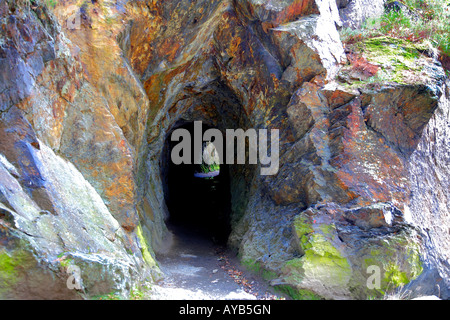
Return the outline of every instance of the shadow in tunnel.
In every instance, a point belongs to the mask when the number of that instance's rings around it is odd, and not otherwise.
[[[163,176],[165,200],[169,211],[169,215],[168,224],[174,226],[179,229],[181,227],[186,229],[190,232],[194,232],[198,235],[206,236],[217,244],[226,244],[230,231],[230,212],[231,208],[230,181],[229,171],[226,164],[221,164],[219,170],[207,173],[199,173],[199,165],[189,164],[181,164],[177,165],[172,162],[170,155],[173,148],[178,142],[174,142],[170,140],[171,132],[166,136],[166,142],[163,163],[166,167],[162,169]],[[193,138],[193,123],[189,123],[176,127],[187,129]],[[208,127],[204,125],[203,130],[206,131]],[[193,158],[193,149],[191,154]]]

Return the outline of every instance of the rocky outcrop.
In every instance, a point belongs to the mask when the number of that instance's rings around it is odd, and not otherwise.
[[[1,263],[2,272],[0,277],[2,286],[0,293],[2,298],[27,299],[64,299],[77,297],[76,291],[90,295],[103,294],[112,290],[119,290],[125,294],[136,285],[136,282],[147,269],[141,257],[135,257],[126,250],[129,246],[125,232],[111,215],[99,195],[74,166],[55,154],[51,149],[43,144],[37,149],[23,141],[17,141],[29,153],[29,157],[22,156],[21,161],[30,161],[34,175],[29,177],[27,172],[15,167],[2,155],[1,174],[1,226],[2,240]],[[38,188],[33,190],[29,183],[35,181],[43,184]],[[77,269],[79,273],[73,274]]]
[[[282,166],[277,176],[265,178],[266,185],[265,191],[273,202],[259,198],[249,204],[249,218],[243,221],[242,229],[236,228],[235,240],[245,261],[256,269],[264,267],[279,275],[271,282],[299,298],[313,298],[319,296],[329,298],[361,298],[383,294],[388,289],[409,284],[417,290],[411,295],[420,294],[420,287],[432,290],[421,282],[434,283],[434,292],[446,295],[447,286],[445,262],[430,263],[423,255],[425,231],[422,219],[411,218],[410,203],[417,203],[413,192],[418,176],[411,177],[410,170],[416,167],[418,144],[426,138],[422,134],[436,110],[447,109],[445,75],[432,58],[416,55],[413,62],[424,66],[427,73],[412,77],[399,71],[397,83],[372,83],[355,80],[344,83],[329,83],[324,86],[305,82],[292,97],[286,110],[297,140],[280,155]],[[373,267],[380,272],[379,286],[375,289],[368,284]],[[365,56],[372,57],[371,62],[382,67],[385,56],[364,51]],[[427,185],[434,190],[435,183],[440,191],[440,182],[421,180],[421,187]],[[438,167],[429,166],[431,175],[440,175]],[[445,221],[447,207],[436,210]],[[435,236],[446,237],[445,231],[435,231]],[[445,197],[447,191],[437,192]],[[347,66],[340,71],[347,74]],[[442,251],[435,256],[445,256]],[[267,211],[275,215],[269,218]],[[422,215],[421,209],[414,214]],[[339,75],[337,79],[348,79]],[[390,41],[384,38],[377,41]],[[259,235],[258,228],[264,231]]]
[[[260,176],[259,165],[229,165],[231,204],[231,232],[228,243],[248,267],[263,274],[272,284],[295,298],[358,299],[382,296],[387,290],[406,285],[416,293],[448,295],[448,184],[448,91],[442,66],[420,46],[384,37],[360,42],[345,52],[336,28],[361,22],[367,15],[349,18],[353,2],[325,0],[245,1],[117,1],[59,3],[51,10],[37,0],[25,5],[12,0],[0,3],[1,29],[0,67],[0,212],[1,236],[0,267],[1,296],[9,298],[39,297],[43,298],[86,297],[112,291],[125,291],[159,274],[153,251],[170,250],[170,235],[164,222],[170,214],[166,205],[168,160],[167,142],[173,129],[199,120],[217,129],[280,129],[280,169],[275,176]],[[82,286],[76,291],[69,289],[66,281],[76,270],[81,270]],[[439,282],[439,287],[424,284]]]
[[[77,292],[87,296],[118,290],[125,294],[138,282],[157,274],[156,264],[149,253],[142,253],[144,238],[139,239],[135,231],[139,219],[135,210],[133,188],[133,150],[119,125],[122,112],[113,109],[101,91],[101,86],[89,79],[77,46],[67,38],[60,24],[46,6],[38,2],[3,1],[0,5],[0,15],[2,19],[1,38],[0,150],[2,162],[0,190],[2,240],[0,281],[2,285],[1,298],[53,298],[78,297]],[[131,72],[122,66],[128,86],[116,101],[118,105],[124,98],[138,104],[140,95],[145,96]],[[66,284],[76,266],[82,274],[75,291]],[[120,71],[116,70],[113,75],[120,81]],[[122,126],[134,126],[131,121]],[[118,81],[109,81],[111,87]]]

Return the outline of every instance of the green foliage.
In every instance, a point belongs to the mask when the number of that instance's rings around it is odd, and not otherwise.
[[[143,232],[141,224],[139,224],[135,230],[138,238],[141,249],[141,252],[145,262],[149,265],[148,266],[152,267],[156,266],[156,262],[151,254],[151,248],[147,241],[147,240],[144,235]]]
[[[137,288],[135,288],[131,289],[130,293],[129,300],[147,300],[151,298],[151,287],[149,284],[145,284]]]
[[[49,7],[54,8],[56,6],[57,2],[57,0],[45,0],[45,2],[48,8]]]
[[[210,165],[203,163],[200,166],[201,172],[203,173],[207,173],[216,171],[220,170],[220,165],[218,164],[212,164]]]
[[[374,19],[368,19],[359,30],[345,29],[341,30],[341,38],[344,43],[353,43],[373,37],[381,36],[383,35],[415,42],[429,41],[445,55],[450,56],[450,10],[449,1],[435,0],[400,0],[402,10],[398,11],[392,10],[385,12],[381,17]]]

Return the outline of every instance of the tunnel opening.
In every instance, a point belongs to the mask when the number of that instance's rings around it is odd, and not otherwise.
[[[186,129],[194,138],[194,122],[178,122],[166,136],[162,156],[161,168],[164,196],[169,214],[166,224],[170,229],[193,234],[206,238],[217,244],[225,245],[231,230],[231,208],[230,175],[228,165],[221,161],[217,152],[213,141],[202,143],[202,164],[194,164],[194,144],[191,142],[190,163],[175,164],[171,156],[174,148],[181,141],[172,141],[171,136],[176,129]],[[205,131],[214,127],[202,124],[202,136]],[[209,156],[209,162],[204,160]]]

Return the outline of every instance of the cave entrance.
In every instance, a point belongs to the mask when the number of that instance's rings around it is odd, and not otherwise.
[[[231,200],[230,191],[230,175],[228,166],[220,163],[219,155],[213,142],[203,142],[202,146],[203,164],[194,164],[194,146],[191,142],[191,159],[190,163],[175,164],[172,160],[171,156],[173,148],[181,142],[171,140],[171,135],[175,129],[186,129],[194,138],[194,122],[189,122],[176,125],[166,136],[162,161],[162,176],[164,191],[164,195],[169,214],[167,225],[179,229],[183,227],[184,231],[193,232],[197,235],[206,237],[218,244],[225,245],[231,230],[230,223]],[[203,124],[202,133],[212,127]],[[209,160],[205,161],[208,156]]]

